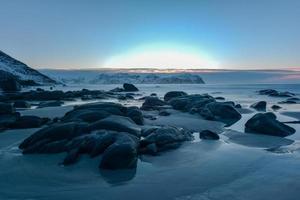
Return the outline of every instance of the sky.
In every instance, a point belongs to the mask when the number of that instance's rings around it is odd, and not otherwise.
[[[35,68],[60,68],[69,69],[141,67],[174,68],[244,69],[277,69],[300,68],[300,0],[294,0],[162,0],[42,0],[0,0],[0,50],[18,59]]]

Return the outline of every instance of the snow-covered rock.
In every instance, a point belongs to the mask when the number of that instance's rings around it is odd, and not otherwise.
[[[203,80],[198,74],[186,73],[145,73],[123,72],[104,71],[72,70],[44,70],[43,72],[58,81],[71,84],[121,84],[125,83],[140,84],[204,84]]]
[[[36,84],[45,85],[55,84],[57,82],[45,75],[29,67],[25,64],[13,58],[1,51],[0,52],[0,71],[5,72],[12,75],[12,77],[15,77],[18,82],[22,85],[32,85]]]

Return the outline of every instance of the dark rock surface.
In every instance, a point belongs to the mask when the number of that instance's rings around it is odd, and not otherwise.
[[[268,113],[260,113],[256,114],[250,119],[249,119],[245,125],[245,132],[253,133],[270,135],[282,137],[285,137],[294,133],[295,133],[295,129],[286,125],[285,124],[278,121],[275,114],[270,112]]]
[[[149,151],[153,154],[170,149],[177,148],[182,142],[187,141],[191,141],[193,138],[192,133],[175,127],[165,126],[166,127],[162,127],[150,129],[144,134],[145,138],[140,141],[140,152],[143,153],[149,153]],[[151,145],[150,147],[148,146]],[[156,151],[158,152],[153,152]]]
[[[253,108],[258,111],[266,111],[266,107],[267,103],[266,101],[261,101],[257,102],[251,105],[250,107]]]
[[[278,110],[282,108],[282,107],[277,105],[273,105],[271,108],[274,110]]]
[[[169,91],[171,92],[167,92],[164,96],[164,101],[168,102],[170,100],[173,98],[182,96],[186,96],[188,94],[182,91]]]
[[[146,96],[145,101],[142,105],[141,109],[144,110],[159,110],[160,108],[161,107],[167,105],[167,103],[163,101],[156,97],[147,97]]]
[[[15,101],[13,105],[13,107],[18,108],[30,108],[31,107],[30,103],[27,102],[22,100],[17,100],[19,101]]]
[[[124,83],[123,86],[125,92],[134,92],[139,91],[137,87],[132,84],[128,83]]]
[[[215,140],[219,140],[219,138],[220,138],[218,134],[209,130],[204,130],[199,133],[199,137],[200,139]]]
[[[261,90],[257,92],[261,95],[266,95],[274,97],[290,97],[295,96],[295,94],[290,92],[280,92],[276,90],[272,89],[263,89],[265,90]]]

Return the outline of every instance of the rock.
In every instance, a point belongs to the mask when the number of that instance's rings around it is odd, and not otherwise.
[[[7,103],[1,103],[0,101],[0,115],[5,114],[13,114],[11,113],[15,112],[15,110],[13,106],[11,105],[13,104]]]
[[[40,127],[49,121],[49,119],[47,118],[42,118],[35,116],[20,116],[15,122],[9,125],[9,128],[16,129],[34,128],[36,128]]]
[[[138,144],[137,139],[138,138],[134,139],[129,135],[123,132],[123,134],[119,136],[115,143],[114,143],[107,148],[104,152],[99,167],[103,169],[113,169],[111,170],[120,169],[127,169],[136,168],[137,162],[138,150],[137,152]]]
[[[253,108],[258,111],[266,111],[266,105],[267,105],[266,101],[260,101],[258,102],[253,104],[249,107]]]
[[[300,101],[300,98],[294,97],[290,98],[288,98],[287,101]]]
[[[36,88],[36,91],[39,92],[44,92],[45,90],[41,88]]]
[[[274,110],[278,110],[282,108],[282,107],[277,105],[273,105],[271,108]]]
[[[198,115],[199,114],[203,117],[208,120],[211,120],[220,121],[226,124],[226,126],[230,126],[235,123],[241,119],[241,114],[232,106],[226,103],[218,102],[213,102],[206,104],[206,106],[202,109],[198,111]]]
[[[138,107],[134,107],[134,106],[132,107],[128,107],[127,109],[126,116],[132,119],[135,123],[139,125],[143,125],[144,124],[144,120],[143,115],[139,108]]]
[[[6,129],[8,128],[18,120],[20,116],[20,113],[16,112],[15,113],[9,114],[1,114],[0,117],[0,130],[2,129]]]
[[[269,95],[278,93],[276,90],[272,89],[266,89],[258,91],[259,94],[262,95]]]
[[[218,140],[220,138],[218,134],[213,132],[209,130],[204,130],[200,132],[199,135],[200,139],[214,140]]]
[[[157,96],[157,94],[155,93],[151,93],[150,96]]]
[[[148,134],[145,138],[140,141],[140,146],[141,152],[148,152],[149,147],[147,146],[150,145],[155,144],[157,148],[157,152],[163,151],[174,148],[178,147],[182,142],[187,141],[191,141],[193,138],[192,134],[182,129],[179,129],[175,127],[166,126],[164,127],[150,129]]]
[[[118,92],[116,93],[120,92],[124,92],[124,89],[122,88],[116,87],[118,88],[115,88],[109,91],[112,92]]]
[[[133,84],[125,83],[124,82],[123,87],[125,92],[132,92],[139,91],[137,87],[136,88]]]
[[[285,101],[281,101],[277,103],[279,104],[297,104],[297,102],[296,101],[286,100]]]
[[[169,91],[171,92],[167,92],[164,97],[164,101],[168,102],[170,100],[173,98],[182,96],[186,96],[188,94],[182,91]]]
[[[186,111],[193,112],[197,112],[198,109],[202,109],[206,104],[213,102],[215,102],[215,100],[212,96],[206,95],[186,95],[188,96],[183,96],[172,98],[168,103],[176,110]]]
[[[105,118],[111,115],[111,114],[105,111],[97,110],[94,111],[89,109],[76,109],[66,113],[65,115],[61,120],[61,121],[66,122],[77,121],[81,121],[85,122],[92,123]]]
[[[18,108],[30,108],[31,107],[30,103],[27,102],[22,100],[17,100],[19,101],[15,101],[13,105],[13,107]]]
[[[291,97],[295,95],[294,93],[288,92],[280,92],[276,90],[272,89],[264,89],[266,90],[262,90],[258,91],[260,95],[268,95],[274,97]]]
[[[272,113],[259,113],[254,115],[251,119],[249,119],[245,125],[245,132],[252,133],[263,134],[270,135],[274,136],[285,137],[294,133],[295,133],[295,129],[284,124],[276,120],[276,115]]]
[[[238,109],[242,108],[241,104],[236,104],[234,107]]]
[[[80,152],[79,148],[74,148],[76,149],[71,149],[68,153],[66,157],[65,157],[63,162],[62,164],[66,166],[69,165],[76,163],[79,160]]]
[[[10,73],[0,70],[0,89],[4,92],[17,92],[21,90],[21,85],[18,81],[18,78]]]
[[[116,115],[126,116],[125,115],[127,111],[127,108],[122,105],[117,103],[107,102],[98,102],[96,103],[91,103],[78,106],[74,107],[74,110],[85,110],[100,111],[104,111],[111,114]]]
[[[160,112],[159,110],[159,115],[162,116],[167,116],[171,115],[171,113],[165,110],[161,110]]]
[[[225,98],[223,97],[215,97],[216,100],[225,100]]]
[[[57,107],[62,105],[65,103],[62,101],[49,101],[47,102],[40,102],[38,106],[39,108],[50,107]]]
[[[24,140],[19,146],[20,149],[24,149],[29,148],[37,143],[41,142],[47,140],[45,141],[51,142],[60,140],[69,139],[82,135],[91,133],[90,132],[88,128],[88,124],[84,123],[73,122],[70,122],[66,123],[62,123],[54,124],[48,127],[39,130]]]
[[[120,132],[126,132],[138,137],[140,137],[140,134],[141,130],[134,122],[134,121],[127,117],[111,115],[111,116],[95,122],[90,125],[89,127],[91,131],[98,130],[110,130]]]
[[[144,110],[156,110],[160,108],[162,106],[166,105],[166,103],[165,102],[161,100],[156,97],[147,97],[146,96],[145,101],[142,105],[141,109]]]

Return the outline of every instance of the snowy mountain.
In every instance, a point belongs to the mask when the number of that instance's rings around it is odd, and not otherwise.
[[[0,75],[5,73],[6,75],[8,74],[12,76],[10,77],[15,77],[18,82],[22,85],[32,85],[36,84],[45,85],[55,84],[57,82],[45,75],[29,67],[25,64],[13,58],[1,51],[0,52],[0,71],[1,71]]]
[[[127,83],[140,84],[204,84],[204,82],[200,76],[196,74],[186,73],[138,73],[116,72],[111,72],[113,71],[108,72],[76,70],[43,70],[44,73],[60,82],[68,84],[121,84],[125,82]]]

